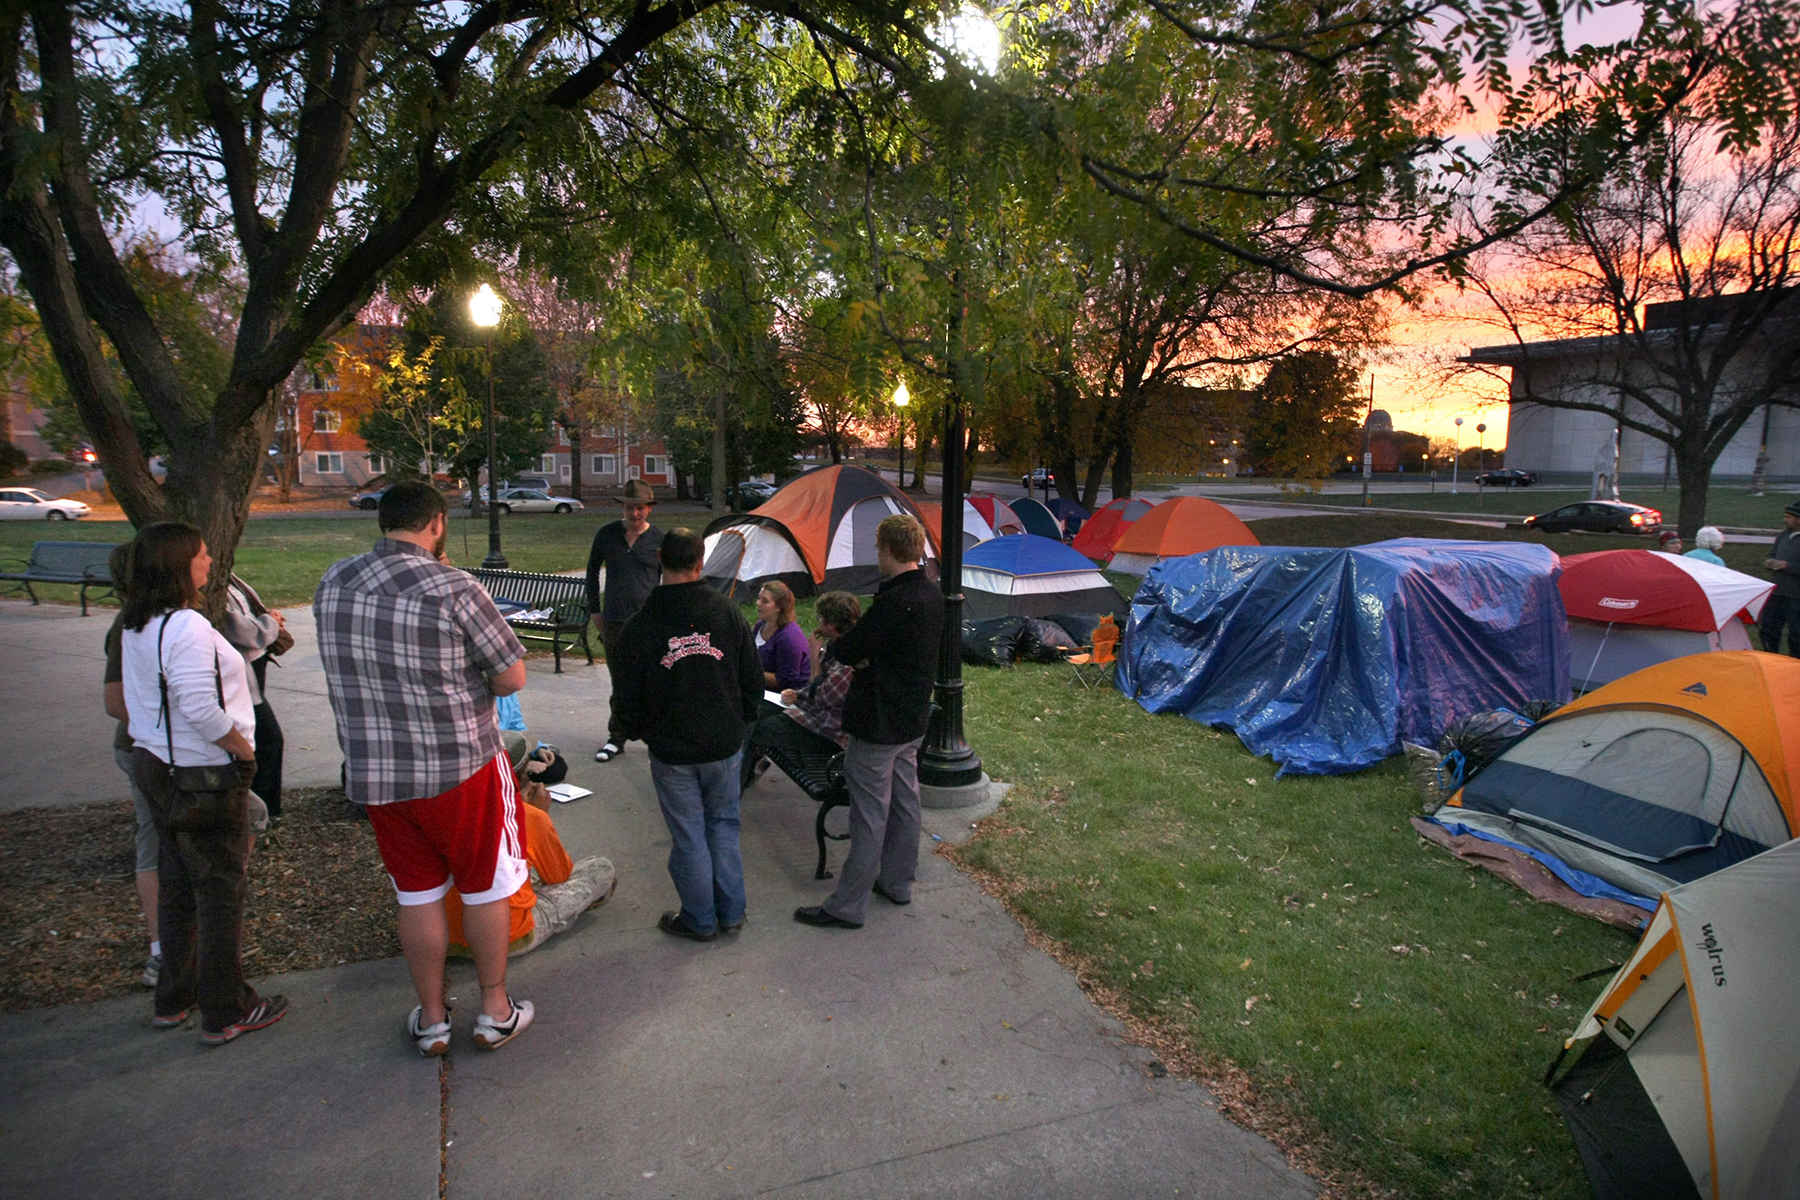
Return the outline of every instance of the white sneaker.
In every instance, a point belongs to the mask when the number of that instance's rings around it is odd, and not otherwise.
[[[474,1032],[474,1040],[477,1047],[488,1050],[495,1050],[520,1034],[530,1025],[534,1015],[534,1006],[528,1001],[513,1001],[508,997],[513,1009],[509,1017],[505,1022],[497,1022],[484,1013],[479,1015]]]
[[[443,1056],[447,1054],[450,1046],[452,1009],[446,1005],[444,1021],[429,1027],[421,1027],[422,1006],[417,1006],[410,1014],[408,1020],[408,1035],[414,1039],[421,1054],[425,1056]]]
[[[139,982],[144,988],[155,988],[158,983],[162,966],[162,957],[158,954],[152,954],[148,958]]]

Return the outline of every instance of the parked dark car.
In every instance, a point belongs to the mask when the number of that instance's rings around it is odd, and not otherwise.
[[[1479,487],[1528,487],[1537,483],[1538,477],[1536,473],[1517,469],[1500,469],[1482,473],[1476,478]]]
[[[1524,527],[1544,532],[1584,531],[1629,534],[1652,533],[1662,524],[1662,512],[1653,508],[1616,501],[1592,500],[1566,505],[1546,513],[1525,518]]]
[[[728,497],[735,497],[738,511],[752,511],[774,495],[777,489],[775,485],[759,480],[751,480],[738,483],[728,490]],[[700,504],[711,504],[711,494],[709,489],[701,489],[695,497]]]

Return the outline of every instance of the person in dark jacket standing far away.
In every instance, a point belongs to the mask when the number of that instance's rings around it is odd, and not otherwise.
[[[1764,651],[1780,654],[1783,630],[1787,633],[1788,646],[1787,653],[1800,658],[1800,499],[1788,504],[1784,510],[1785,528],[1776,538],[1769,558],[1765,559],[1765,568],[1775,576],[1775,591],[1766,601],[1760,618],[1759,629]]]
[[[616,664],[619,639],[625,625],[658,584],[662,569],[658,554],[665,532],[649,524],[650,511],[656,502],[653,489],[641,480],[630,480],[621,494],[622,519],[602,526],[595,535],[586,569],[586,590],[590,613],[599,625],[613,691],[613,703],[604,745],[594,754],[595,762],[606,762],[622,753],[628,737],[623,731],[617,709],[618,678]],[[605,567],[604,593],[600,584],[600,570]]]
[[[688,530],[674,530],[663,537],[660,552],[662,579],[619,636],[613,712],[625,736],[645,740],[650,752],[652,780],[673,842],[668,867],[681,901],[681,910],[663,913],[659,925],[665,933],[702,942],[739,929],[745,921],[746,897],[739,841],[740,761],[747,726],[756,717],[763,690],[763,674],[753,635],[737,607],[701,579],[703,539]]]
[[[898,906],[910,903],[918,856],[922,820],[917,775],[917,756],[928,725],[934,674],[944,618],[943,594],[918,565],[925,551],[925,532],[917,520],[907,514],[886,517],[877,528],[878,567],[884,578],[867,613],[829,647],[830,656],[856,670],[842,716],[849,739],[844,762],[851,800],[850,850],[834,891],[822,906],[798,908],[795,920],[813,925],[861,928],[871,889]]]

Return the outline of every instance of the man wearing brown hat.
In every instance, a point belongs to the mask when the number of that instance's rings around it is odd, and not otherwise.
[[[661,580],[659,553],[664,532],[648,522],[656,499],[653,489],[639,478],[628,482],[619,497],[623,518],[600,527],[594,538],[586,571],[588,606],[599,626],[614,696],[618,688],[616,667],[619,639],[626,624]],[[627,739],[616,706],[610,708],[606,742],[595,754],[595,761],[604,763],[622,752]],[[599,580],[602,566],[607,576],[603,593]]]
[[[1785,528],[1777,536],[1765,566],[1775,577],[1775,591],[1766,601],[1760,617],[1759,626],[1763,650],[1780,654],[1783,630],[1787,633],[1788,653],[1800,658],[1800,500],[1794,500],[1784,508]]]

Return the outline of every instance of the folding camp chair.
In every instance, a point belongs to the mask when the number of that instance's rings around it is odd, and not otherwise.
[[[1094,629],[1090,644],[1083,652],[1070,655],[1066,661],[1072,666],[1072,680],[1089,690],[1110,684],[1115,667],[1119,631],[1112,615],[1105,615]]]

